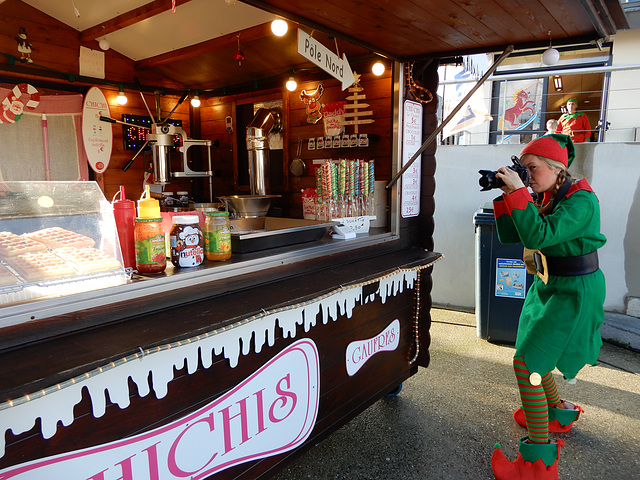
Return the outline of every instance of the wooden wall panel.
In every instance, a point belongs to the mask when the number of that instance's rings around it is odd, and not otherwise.
[[[375,123],[359,126],[359,131],[370,135],[369,148],[308,150],[307,138],[324,135],[323,121],[313,124],[307,122],[306,107],[299,97],[301,89],[314,89],[320,82],[326,87],[320,103],[344,100],[349,93],[342,90],[338,81],[321,72],[307,72],[295,92],[278,89],[218,97],[208,97],[201,91],[202,104],[199,110],[199,137],[192,137],[190,107],[186,100],[171,117],[182,120],[184,129],[191,138],[206,139],[219,142],[218,147],[212,147],[213,195],[248,194],[248,186],[238,184],[236,144],[245,137],[245,127],[236,125],[235,105],[282,98],[284,109],[283,115],[285,144],[283,150],[283,215],[302,218],[301,189],[316,187],[311,165],[314,158],[373,158],[376,162],[376,178],[387,181],[391,176],[391,138],[392,134],[391,75],[389,71],[379,78],[370,73],[363,74],[360,81],[369,107],[374,113]],[[77,76],[79,46],[98,49],[96,41],[80,42],[80,33],[18,0],[5,0],[0,18],[0,52],[18,56],[16,37],[20,27],[24,27],[32,44],[34,64],[29,65],[18,62],[15,69],[11,69],[5,56],[0,55],[0,72],[16,79],[14,84],[0,83],[3,87],[10,88],[16,83],[35,79],[48,83],[46,88],[38,87],[42,95],[66,94],[68,84],[83,94],[90,86],[99,85],[107,98],[113,118],[121,120],[124,113],[148,116],[138,92],[132,89],[133,79],[137,77],[144,86],[181,88],[166,78],[159,78],[145,69],[136,69],[133,61],[111,50],[105,52],[106,81],[86,79],[69,82],[69,74]],[[129,199],[138,199],[143,191],[144,167],[151,159],[151,154],[140,155],[125,173],[121,170],[136,153],[123,149],[122,125],[112,125],[114,138],[111,162],[105,172],[94,177],[109,200],[124,185]],[[174,179],[164,188],[168,191],[188,190],[198,202],[209,202],[208,178]],[[295,177],[289,171],[289,164],[296,154],[298,139],[303,139],[302,157],[309,167],[303,177]],[[188,153],[197,161],[191,168],[199,172],[207,169],[206,152],[202,147],[192,147]],[[172,109],[182,92],[162,94],[161,105],[165,114]],[[120,85],[124,86],[129,101],[123,108],[115,100]],[[175,152],[171,167],[175,170],[182,171],[182,156]],[[148,92],[144,97],[155,116],[155,97]],[[233,117],[233,134],[226,133],[225,120],[227,116]],[[198,155],[192,155],[194,149],[201,149]],[[347,133],[353,133],[353,127],[347,127]],[[61,84],[60,90],[56,90],[55,84]]]
[[[18,61],[16,65],[28,67],[28,71],[41,72],[48,74],[63,73],[62,78],[68,80],[68,75],[79,76],[79,47],[83,46],[95,50],[99,50],[98,41],[81,42],[79,32],[32,7],[18,0],[7,0],[1,5],[0,26],[0,52],[15,56],[19,61],[20,55],[17,49],[17,36],[20,28],[25,28],[28,40],[32,45],[32,64],[23,64]],[[134,61],[111,49],[105,52],[105,81],[133,84],[133,78],[138,77],[143,85],[152,85],[173,88],[180,86],[147,71],[136,71]],[[4,56],[0,55],[0,67],[11,62]]]
[[[373,110],[374,123],[359,126],[359,132],[369,134],[369,148],[345,148],[314,150],[308,150],[308,139],[324,136],[324,125],[322,120],[315,124],[308,123],[305,104],[300,100],[299,93],[303,89],[314,90],[319,83],[323,83],[325,90],[319,101],[324,104],[336,101],[343,101],[349,94],[348,90],[342,91],[341,86],[337,80],[309,81],[298,85],[298,90],[289,95],[290,100],[289,147],[291,153],[289,161],[286,166],[288,172],[290,160],[296,155],[299,138],[303,140],[302,157],[308,168],[303,176],[297,177],[289,173],[289,195],[287,196],[288,214],[294,217],[302,217],[301,191],[306,188],[315,188],[316,183],[313,165],[313,159],[339,158],[356,159],[354,158],[375,159],[376,180],[389,180],[391,176],[392,130],[392,85],[391,72],[387,71],[382,77],[376,77],[372,74],[363,74],[359,81],[367,98],[358,102],[370,104],[367,110]],[[354,133],[354,126],[346,126],[346,133]]]

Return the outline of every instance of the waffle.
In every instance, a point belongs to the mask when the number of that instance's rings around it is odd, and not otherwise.
[[[47,248],[44,244],[28,238],[5,231],[0,233],[0,257],[11,257],[34,252],[43,251]]]
[[[52,249],[67,247],[74,247],[78,248],[87,247],[92,247],[95,245],[95,241],[89,237],[58,227],[50,227],[26,234],[23,236],[39,242]]]
[[[36,253],[29,253],[13,257],[5,258],[6,262],[20,274],[26,281],[30,282],[62,278],[77,275],[76,271],[62,259],[51,252],[38,252]]]
[[[9,269],[7,269],[4,265],[0,264],[0,287],[4,287],[14,285],[18,283],[18,280]]]
[[[115,259],[99,250],[90,247],[80,248],[65,247],[52,250],[55,254],[74,266],[78,270],[80,274],[84,274],[107,271],[119,269],[123,266]]]

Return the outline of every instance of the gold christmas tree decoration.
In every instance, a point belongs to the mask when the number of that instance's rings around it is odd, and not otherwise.
[[[355,134],[359,134],[359,125],[374,123],[375,120],[371,118],[359,118],[373,114],[373,110],[359,110],[361,109],[368,108],[370,105],[366,103],[359,103],[359,101],[366,99],[366,95],[362,93],[364,89],[360,85],[359,83],[361,75],[354,72],[355,82],[348,90],[351,95],[347,96],[346,99],[349,103],[346,104],[346,109],[344,125],[353,125]]]

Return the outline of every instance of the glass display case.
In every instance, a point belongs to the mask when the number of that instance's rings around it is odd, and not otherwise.
[[[127,283],[129,277],[124,269],[112,207],[95,182],[44,182],[0,182],[0,307],[19,304],[95,290]]]

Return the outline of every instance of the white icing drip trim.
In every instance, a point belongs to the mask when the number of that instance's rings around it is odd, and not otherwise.
[[[369,295],[364,301],[373,301],[377,293],[384,304],[388,296],[394,296],[403,290],[405,284],[412,289],[419,270],[427,268],[430,264],[406,269],[400,269],[375,279],[337,289],[305,302],[262,312],[245,319],[200,335],[176,342],[143,350],[76,377],[18,399],[0,403],[0,458],[5,453],[5,432],[10,429],[17,435],[30,430],[38,417],[42,419],[42,434],[46,440],[56,433],[58,422],[67,427],[74,421],[73,408],[82,400],[82,388],[87,387],[95,417],[101,417],[106,411],[106,395],[122,409],[129,406],[129,377],[136,384],[140,397],[150,394],[148,378],[150,374],[153,391],[159,400],[168,393],[168,384],[173,378],[174,368],[179,370],[187,366],[187,371],[190,375],[196,371],[200,360],[205,369],[213,364],[213,355],[223,354],[233,369],[237,366],[240,352],[244,355],[250,354],[251,339],[254,339],[255,350],[258,354],[266,342],[270,346],[274,346],[276,322],[281,329],[284,338],[295,338],[298,325],[304,325],[304,331],[308,332],[316,323],[317,314],[322,310],[324,324],[330,319],[336,322],[341,314],[350,319],[358,301],[363,302],[362,287],[379,281],[379,287],[376,293]]]

